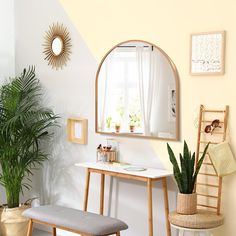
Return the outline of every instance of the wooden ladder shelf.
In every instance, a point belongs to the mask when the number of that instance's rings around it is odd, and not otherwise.
[[[197,149],[196,154],[196,160],[198,161],[203,152],[204,148],[207,144],[214,145],[225,141],[226,137],[227,126],[228,120],[229,106],[226,106],[224,110],[212,110],[206,109],[202,104],[200,107],[198,127]],[[196,191],[198,195],[198,198],[205,198],[205,204],[200,203],[198,202],[198,207],[208,209],[214,210],[219,216],[220,212],[221,203],[222,183],[222,177],[218,177],[210,158],[207,154],[207,161],[205,157],[205,159],[199,173],[199,176],[196,183]],[[210,133],[206,133],[205,130],[206,125],[211,125],[213,120],[220,120],[220,126]],[[209,195],[209,189],[206,193],[198,191],[198,189],[203,187],[212,189]],[[213,184],[208,178],[215,178]],[[214,204],[210,204],[211,199],[213,199]],[[217,190],[214,196],[213,192],[213,190]]]

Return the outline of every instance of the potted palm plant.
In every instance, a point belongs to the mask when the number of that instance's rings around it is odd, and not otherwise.
[[[50,109],[43,107],[41,103],[42,97],[41,98],[42,91],[38,80],[35,75],[35,68],[30,66],[28,70],[24,69],[23,73],[18,77],[11,79],[5,84],[0,87],[0,166],[1,170],[0,175],[0,184],[4,187],[6,194],[7,204],[1,207],[1,235],[14,236],[25,236],[27,231],[28,221],[20,215],[28,206],[20,204],[20,195],[26,189],[30,189],[29,180],[33,174],[32,170],[48,158],[48,154],[43,150],[42,145],[48,145],[45,141],[52,133],[51,128],[56,125],[57,116]]]
[[[209,142],[206,146],[202,155],[200,159],[196,163],[195,156],[195,151],[192,155],[187,144],[184,140],[183,154],[179,153],[180,164],[180,168],[179,166],[176,157],[168,143],[167,142],[167,147],[170,160],[173,166],[173,171],[174,175],[179,191],[177,199],[177,213],[182,214],[190,215],[191,214],[195,214],[197,210],[197,196],[195,190],[195,185],[198,173],[202,164],[208,148]]]

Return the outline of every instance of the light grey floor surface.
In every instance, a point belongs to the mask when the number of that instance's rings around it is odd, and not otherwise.
[[[50,236],[53,235],[47,232],[35,229],[34,228],[33,235],[34,236]]]

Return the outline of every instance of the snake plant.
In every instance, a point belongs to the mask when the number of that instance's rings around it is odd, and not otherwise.
[[[183,155],[180,152],[179,156],[180,162],[180,166],[179,166],[176,158],[169,144],[167,142],[167,146],[169,157],[169,158],[173,166],[173,170],[175,179],[180,192],[181,193],[185,194],[189,194],[193,193],[195,186],[196,179],[204,159],[205,155],[206,155],[209,144],[210,143],[207,144],[201,157],[196,164],[195,155],[195,151],[192,155],[188,147],[187,143],[184,141]]]
[[[0,176],[0,183],[5,189],[7,200],[7,204],[9,208],[19,207],[19,198],[20,194],[25,188],[29,189],[30,176],[33,175],[32,169],[36,167],[36,164],[43,164],[41,163],[49,157],[41,145],[48,145],[47,139],[52,133],[51,128],[56,125],[57,116],[50,109],[43,107],[41,102],[42,98],[42,90],[38,80],[35,75],[35,68],[31,66],[28,70],[24,69],[23,73],[18,77],[11,79],[5,84],[0,87],[0,165],[1,169]]]

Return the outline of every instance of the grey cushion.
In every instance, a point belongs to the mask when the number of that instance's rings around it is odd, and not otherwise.
[[[64,227],[72,230],[81,232],[82,233],[89,234],[97,236],[107,235],[115,233],[124,230],[128,228],[127,224],[126,224],[120,220],[113,218],[92,213],[64,207],[60,206],[47,205],[38,207],[31,208],[23,212],[23,216],[33,219],[41,221],[46,223],[53,224],[59,227]]]

